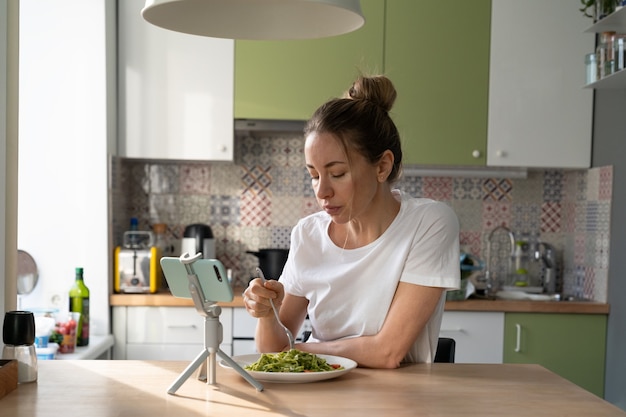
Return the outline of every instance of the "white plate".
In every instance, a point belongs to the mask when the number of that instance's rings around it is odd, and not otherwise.
[[[299,373],[287,372],[269,372],[247,371],[251,376],[260,381],[287,383],[307,383],[336,378],[349,372],[357,366],[356,362],[350,359],[331,355],[318,354],[317,356],[325,359],[328,364],[338,364],[344,368],[332,371]],[[255,354],[239,355],[231,358],[243,368],[257,361],[262,354]],[[218,362],[222,367],[230,369],[236,372],[228,363],[222,359]]]

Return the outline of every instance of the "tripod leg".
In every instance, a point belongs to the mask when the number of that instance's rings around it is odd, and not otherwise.
[[[255,379],[247,372],[237,363],[233,359],[220,349],[216,353],[223,359],[234,369],[245,379],[260,392],[264,389],[263,385]]]
[[[209,354],[207,350],[205,349],[192,361],[176,380],[167,390],[168,394],[174,394],[180,387],[203,362],[205,362]]]

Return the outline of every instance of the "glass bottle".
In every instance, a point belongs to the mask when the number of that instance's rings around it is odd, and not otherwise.
[[[87,346],[89,342],[90,300],[89,301],[90,293],[88,287],[84,284],[83,270],[82,266],[75,269],[75,281],[69,292],[69,311],[80,313],[80,316],[77,328],[76,343],[77,346]]]
[[[529,253],[529,243],[525,240],[516,240],[513,256],[513,261],[512,280],[512,285],[520,287],[525,287],[529,285],[529,264],[530,260]]]
[[[167,225],[163,223],[158,223],[153,225],[153,230],[155,238],[155,248],[157,246],[159,261],[161,257],[169,256],[173,256],[173,248],[168,239],[166,235]],[[161,286],[164,288],[168,288],[168,284],[162,271],[160,272],[161,280]]]
[[[613,73],[614,60],[613,57],[613,47],[612,43],[615,32],[602,32],[596,50],[596,62],[598,66],[598,79],[602,79]]]

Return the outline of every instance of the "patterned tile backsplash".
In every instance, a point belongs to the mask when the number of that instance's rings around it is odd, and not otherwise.
[[[138,217],[141,230],[149,230],[154,223],[167,223],[168,238],[178,243],[187,224],[204,223],[210,225],[216,238],[216,255],[226,267],[232,269],[236,278],[246,281],[258,260],[245,252],[266,248],[288,248],[291,229],[298,219],[319,209],[315,200],[304,164],[302,137],[246,137],[236,139],[236,157],[234,163],[210,163],[112,159],[110,186],[114,245],[119,245],[132,217]],[[609,260],[609,238],[613,171],[611,166],[584,170],[529,170],[525,179],[421,176],[405,175],[396,186],[412,195],[444,201],[456,211],[461,225],[460,242],[464,250],[485,260],[490,231],[503,224],[519,235],[547,242],[556,248],[560,258],[564,293],[606,303]],[[493,234],[491,268],[495,270],[509,258],[510,249],[506,235]]]

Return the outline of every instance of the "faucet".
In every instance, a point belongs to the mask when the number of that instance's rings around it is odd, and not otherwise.
[[[492,277],[493,273],[491,269],[491,260],[492,244],[493,238],[497,231],[501,231],[507,233],[510,241],[511,258],[515,253],[515,236],[513,232],[507,227],[503,225],[499,225],[493,229],[490,233],[488,238],[487,251],[487,256],[486,265],[485,276],[487,287],[487,293],[490,294],[497,290],[498,284],[497,286],[496,277]]]
[[[541,261],[543,268],[543,278],[542,282],[545,294],[555,294],[557,290],[557,282],[556,252],[553,246],[545,242],[538,242],[534,252],[534,257],[536,261]]]

